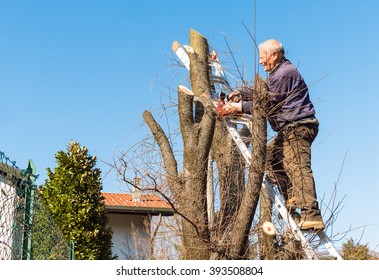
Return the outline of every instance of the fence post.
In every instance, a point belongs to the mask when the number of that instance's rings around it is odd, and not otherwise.
[[[26,171],[27,179],[25,189],[25,217],[24,226],[23,241],[22,260],[31,260],[32,258],[31,251],[32,253],[32,229],[31,229],[33,221],[34,195],[35,180],[36,176],[35,170],[35,166],[32,160],[29,160],[28,166]]]
[[[72,239],[70,242],[70,260],[75,260],[74,251],[74,242]]]

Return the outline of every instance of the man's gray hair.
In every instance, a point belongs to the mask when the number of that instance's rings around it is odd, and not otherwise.
[[[272,54],[274,52],[278,52],[276,53],[281,54],[284,56],[285,53],[283,45],[278,41],[273,39],[271,39],[264,42],[259,45],[259,49],[262,48],[266,50],[269,54]]]

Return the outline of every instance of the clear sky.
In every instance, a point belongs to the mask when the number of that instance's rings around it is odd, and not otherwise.
[[[87,147],[92,155],[97,155],[104,176],[110,167],[102,162],[112,162],[118,152],[143,139],[149,131],[141,125],[143,110],[159,107],[162,101],[162,82],[175,90],[178,77],[172,73],[180,73],[183,80],[187,70],[172,66],[171,43],[175,40],[188,45],[190,27],[206,36],[212,48],[224,53],[228,50],[225,38],[239,61],[244,61],[244,77],[249,80],[254,76],[254,44],[244,25],[252,32],[256,30],[257,43],[273,37],[282,42],[289,58],[299,69],[309,86],[321,125],[313,150],[313,165],[319,198],[327,201],[332,195],[337,182],[337,202],[341,200],[343,208],[330,234],[342,233],[356,227],[342,241],[349,237],[378,250],[379,240],[379,215],[376,207],[379,196],[379,184],[377,179],[378,141],[378,90],[372,85],[379,81],[378,64],[379,26],[378,21],[379,1],[326,0],[314,1],[281,1],[257,0],[255,12],[253,0],[172,1],[162,0],[121,1],[73,0],[58,1],[38,0],[1,0],[0,5],[0,128],[1,134],[0,149],[21,168],[25,168],[29,159],[33,160],[40,175],[37,183],[42,184],[46,177],[46,168],[55,166],[55,152],[65,149],[71,139]],[[125,191],[112,173],[104,177],[103,190],[113,192]],[[266,76],[260,67],[259,74]],[[256,11],[256,26],[253,18]],[[223,58],[230,61],[230,55]]]

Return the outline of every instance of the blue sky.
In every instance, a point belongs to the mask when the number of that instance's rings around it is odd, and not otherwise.
[[[189,28],[193,28],[205,36],[212,47],[223,53],[228,50],[225,42],[226,38],[237,59],[245,63],[244,78],[252,80],[254,73],[254,45],[243,23],[254,32],[254,4],[253,0],[217,1],[115,1],[47,1],[12,1],[0,0],[0,128],[1,134],[0,149],[21,168],[26,167],[28,159],[33,160],[40,175],[37,183],[42,184],[46,177],[46,168],[55,166],[54,153],[65,149],[70,140],[76,140],[99,158],[99,165],[104,175],[109,168],[104,162],[112,162],[118,152],[143,139],[149,133],[142,123],[141,113],[146,109],[158,108],[162,101],[162,82],[175,89],[178,81],[186,78],[186,70],[172,66],[171,43],[175,40],[188,45]],[[378,142],[377,115],[379,100],[375,83],[379,80],[378,67],[379,24],[377,19],[378,1],[300,1],[269,1],[257,0],[256,23],[255,27],[258,43],[272,37],[282,41],[289,58],[299,69],[309,86],[321,125],[313,150],[313,165],[319,198],[327,200],[332,196],[337,180],[337,201],[342,200],[343,208],[333,228],[333,234],[357,228],[346,236],[359,240],[373,249],[379,244],[379,216],[375,208],[379,195],[377,175]],[[112,172],[104,178],[104,191],[125,191]],[[263,70],[259,67],[259,73],[265,77]]]

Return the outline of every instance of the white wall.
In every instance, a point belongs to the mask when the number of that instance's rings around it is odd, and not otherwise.
[[[113,244],[112,251],[113,255],[117,254],[119,260],[125,260],[132,259],[143,260],[148,258],[150,245],[150,234],[149,225],[146,215],[142,215],[122,213],[108,213],[108,225],[113,229],[113,236],[112,240]]]
[[[4,183],[0,181],[0,260],[10,260],[12,256],[13,231],[12,225],[13,225],[15,207],[14,202],[16,196],[15,192],[16,192],[15,188]]]

